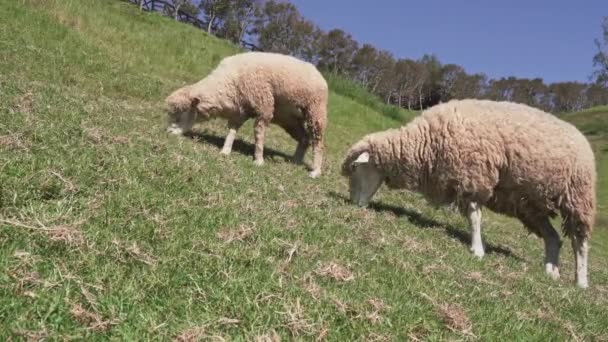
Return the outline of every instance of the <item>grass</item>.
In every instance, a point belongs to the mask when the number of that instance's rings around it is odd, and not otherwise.
[[[608,138],[608,106],[599,106],[581,112],[565,114],[562,117],[577,126],[588,138],[591,143],[596,155],[597,168],[599,177],[598,182],[598,225],[608,228],[608,176]]]
[[[432,209],[414,193],[381,191],[370,209],[359,209],[346,202],[346,181],[339,176],[341,157],[350,144],[366,133],[400,125],[412,115],[402,112],[397,120],[348,92],[331,93],[326,175],[316,180],[308,179],[305,169],[288,163],[284,157],[292,153],[296,144],[274,126],[268,135],[267,165],[259,169],[252,164],[252,124],[243,129],[231,157],[220,157],[218,145],[225,133],[224,122],[199,127],[199,139],[178,139],[165,135],[162,100],[173,88],[200,78],[224,56],[237,50],[231,45],[158,15],[137,12],[136,7],[120,1],[24,1],[6,2],[0,9],[0,339],[175,340],[186,341],[214,339],[255,340],[299,339],[356,340],[501,340],[608,340],[608,262],[606,224],[599,225],[591,243],[591,287],[584,292],[574,287],[571,249],[563,248],[562,280],[554,283],[542,273],[542,241],[528,236],[517,221],[488,213],[483,217],[488,254],[483,260],[475,260],[468,250],[469,233],[464,219],[447,209]],[[592,135],[602,170],[607,170],[601,136]],[[606,209],[606,178],[600,178],[602,206]],[[588,117],[583,113],[566,117],[576,123]]]

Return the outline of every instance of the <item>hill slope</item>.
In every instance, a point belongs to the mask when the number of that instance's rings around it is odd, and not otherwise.
[[[544,276],[542,266],[542,241],[529,237],[516,221],[486,213],[484,223],[488,254],[481,262],[468,253],[469,234],[465,220],[446,209],[431,209],[416,195],[381,190],[372,209],[362,210],[345,203],[346,182],[337,174],[342,155],[349,145],[366,133],[403,124],[343,96],[331,93],[327,167],[321,179],[309,180],[304,169],[284,161],[296,146],[283,132],[273,126],[267,138],[268,161],[262,169],[252,165],[252,125],[241,131],[232,157],[221,157],[218,152],[226,129],[221,121],[200,127],[200,141],[166,137],[161,101],[173,88],[200,78],[235,48],[188,26],[154,15],[138,12],[134,6],[118,1],[11,1],[0,6],[0,256],[0,338],[109,338],[131,340],[165,339],[294,337],[336,340],[436,339],[461,338],[548,340],[585,338],[607,339],[608,262],[605,228],[600,226],[592,241],[589,291],[574,288],[571,250],[564,247],[561,281],[555,283]]]

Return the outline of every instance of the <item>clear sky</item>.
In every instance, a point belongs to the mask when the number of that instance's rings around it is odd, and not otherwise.
[[[546,82],[567,81],[588,81],[593,69],[592,58],[597,51],[593,40],[601,37],[601,22],[603,17],[608,15],[608,0],[442,0],[381,0],[369,1],[347,0],[291,0],[298,8],[302,14],[325,30],[340,28],[352,34],[359,43],[371,43],[377,47],[391,51],[397,57],[418,58],[427,53],[434,53],[442,63],[453,63],[461,65],[470,73],[482,72],[493,78],[507,76],[528,77],[543,77]]]

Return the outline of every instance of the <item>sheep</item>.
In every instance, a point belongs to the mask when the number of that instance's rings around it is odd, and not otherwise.
[[[290,56],[275,53],[253,52],[245,52],[224,58],[220,63],[209,75],[198,82],[176,90],[165,99],[169,124],[166,131],[173,134],[181,135],[189,132],[196,121],[204,121],[214,118],[222,118],[227,120],[229,129],[221,153],[226,155],[230,154],[237,131],[250,117],[254,119],[255,146],[254,159],[256,165],[264,165],[263,152],[265,129],[271,123],[279,125],[298,143],[293,159],[297,163],[302,163],[310,143],[312,145],[313,157],[311,177],[318,177],[321,173],[324,144],[324,133],[327,123],[328,86],[326,81],[314,65]]]
[[[565,235],[570,238],[575,257],[577,285],[582,288],[588,287],[587,270],[589,240],[595,219],[596,203],[595,193],[596,177],[594,154],[587,139],[572,125],[550,114],[522,104],[469,99],[450,101],[430,108],[406,125],[399,128],[367,135],[349,148],[342,165],[341,175],[349,178],[350,200],[364,208],[383,182],[391,189],[404,189],[420,193],[433,205],[456,205],[468,221],[472,231],[471,250],[479,259],[485,255],[481,237],[481,208],[485,206],[492,211],[519,219],[530,232],[543,238],[545,246],[545,271],[551,278],[559,279],[558,261],[561,244],[559,235],[551,225],[550,218],[560,214]]]

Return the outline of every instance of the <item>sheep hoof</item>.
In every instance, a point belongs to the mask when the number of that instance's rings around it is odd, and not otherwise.
[[[257,166],[263,166],[264,164],[264,160],[262,159],[256,159],[255,161],[254,159],[254,164]]]
[[[483,250],[473,249],[470,250],[473,252],[474,256],[480,259],[482,259],[484,257],[485,253]]]
[[[549,263],[547,264],[546,265],[546,272],[548,276],[554,280],[558,280],[560,277],[559,268],[550,263]]]
[[[580,281],[577,281],[577,286],[582,289],[584,289],[588,288],[588,283],[585,279],[585,281],[578,280]]]
[[[221,155],[228,155],[232,152],[230,150],[226,150],[222,149],[220,152]]]
[[[184,130],[178,127],[174,126],[169,126],[166,131],[170,134],[173,135],[179,136],[184,135]]]
[[[315,178],[319,177],[321,175],[321,171],[319,170],[314,170],[309,173],[309,176],[314,179]]]

